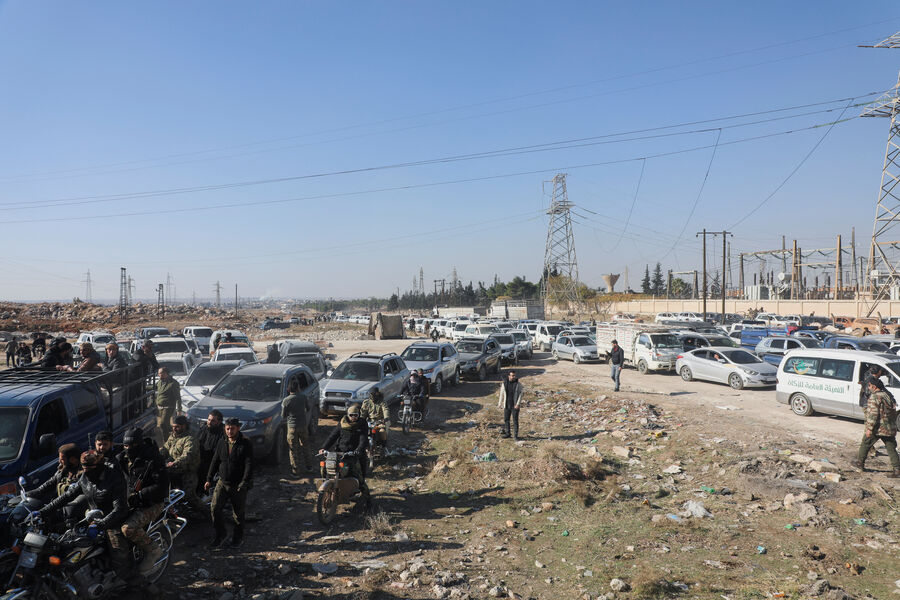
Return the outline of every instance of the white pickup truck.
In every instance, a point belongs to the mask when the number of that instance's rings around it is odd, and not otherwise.
[[[623,351],[625,362],[633,365],[643,374],[649,371],[666,370],[674,370],[677,357],[683,350],[682,344],[669,328],[638,323],[626,324],[616,324],[598,325],[596,338],[598,353],[602,360],[604,355],[608,361],[612,348],[612,341],[616,340]]]

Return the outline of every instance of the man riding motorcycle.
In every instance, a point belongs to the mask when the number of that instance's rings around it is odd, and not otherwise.
[[[360,408],[360,421],[365,422],[370,421],[378,423],[378,441],[382,447],[387,448],[387,429],[390,425],[390,420],[389,409],[387,405],[384,401],[383,395],[378,388],[372,388],[368,396],[363,402]]]
[[[428,388],[429,384],[421,369],[417,371],[412,371],[409,379],[404,386],[401,394],[410,396],[414,405],[414,409],[420,412],[424,415],[427,409],[428,397]]]
[[[90,508],[103,511],[104,517],[89,524],[92,528],[106,531],[112,565],[120,576],[124,574],[129,562],[127,547],[120,528],[128,515],[128,507],[126,493],[126,481],[121,471],[105,461],[92,449],[81,454],[80,463],[84,472],[82,476],[62,494],[41,509],[38,514],[45,519],[80,496],[84,496]]]
[[[357,478],[363,498],[369,500],[370,492],[365,480],[365,473],[362,469],[361,458],[364,454],[367,444],[366,425],[360,418],[361,409],[359,405],[354,404],[348,408],[347,413],[340,421],[339,426],[333,429],[319,453],[323,453],[336,446],[335,450],[339,452],[355,452],[357,456],[344,459],[349,468],[349,475]]]
[[[115,460],[125,474],[127,485],[127,506],[131,509],[121,527],[121,532],[124,537],[143,551],[143,558],[137,570],[142,574],[151,570],[164,551],[152,542],[146,531],[146,526],[162,511],[163,501],[168,495],[169,485],[169,477],[155,442],[150,437],[144,438],[142,428],[134,428],[126,432],[123,441],[123,450]],[[124,551],[128,550],[127,542],[118,537],[117,542],[124,542]]]

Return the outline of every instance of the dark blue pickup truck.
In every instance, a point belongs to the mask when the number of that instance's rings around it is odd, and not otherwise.
[[[17,477],[24,476],[31,487],[49,478],[56,469],[58,445],[75,442],[83,451],[93,446],[93,436],[99,431],[106,429],[113,431],[115,439],[120,439],[128,428],[136,426],[152,432],[155,428],[156,408],[152,398],[155,373],[142,373],[140,365],[136,364],[116,371],[75,373],[51,371],[17,370],[0,371],[0,494],[14,493]]]

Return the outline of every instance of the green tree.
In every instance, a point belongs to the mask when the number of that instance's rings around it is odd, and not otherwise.
[[[651,286],[652,294],[655,296],[661,296],[665,295],[666,289],[666,285],[662,273],[661,264],[657,261],[653,274]]]
[[[388,301],[387,306],[388,310],[394,311],[399,309],[400,305],[399,298],[396,294],[392,294]]]
[[[641,284],[641,289],[642,293],[648,295],[652,293],[650,274],[649,269],[649,265],[645,265],[645,273],[642,279]]]
[[[681,279],[676,277],[672,279],[669,291],[669,296],[673,298],[689,298],[692,294],[692,286]]]

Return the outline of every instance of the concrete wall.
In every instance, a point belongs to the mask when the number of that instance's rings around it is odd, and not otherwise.
[[[856,317],[865,316],[867,305],[864,301],[848,300],[726,300],[724,312],[745,314],[750,309],[760,308],[768,312],[784,315],[794,314],[823,316],[830,317],[831,315]],[[655,314],[661,312],[702,312],[702,300],[676,300],[656,299],[613,303],[609,312]],[[900,316],[900,301],[882,301],[877,310],[883,317]],[[707,300],[707,312],[721,312],[721,299],[717,300]]]

